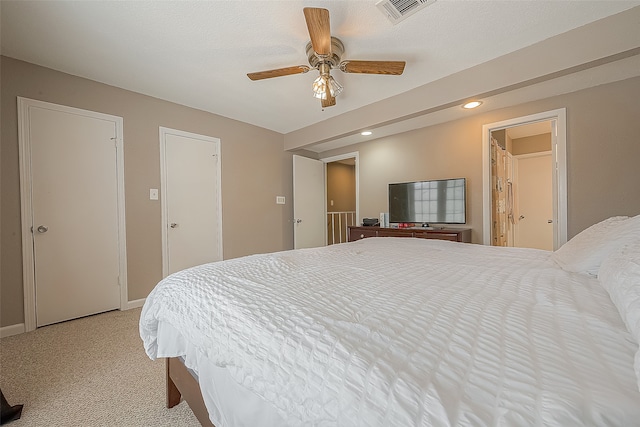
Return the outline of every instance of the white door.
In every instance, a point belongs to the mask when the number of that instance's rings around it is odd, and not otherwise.
[[[325,183],[324,173],[325,164],[321,161],[295,155],[293,155],[293,199],[294,221],[294,249],[324,246],[326,242],[326,220]]]
[[[515,246],[549,250],[553,250],[553,239],[552,164],[552,157],[550,153],[541,155],[532,155],[518,156],[517,167],[517,193],[520,219],[515,228]]]
[[[161,158],[163,183],[161,192],[163,211],[163,272],[165,276],[178,271],[201,264],[222,260],[222,233],[220,183],[219,139],[160,127]]]
[[[109,310],[120,308],[120,245],[118,165],[117,118],[73,109],[60,110],[43,103],[29,106],[26,120],[28,128],[27,143],[30,148],[31,176],[31,203],[36,316],[36,326],[42,326]]]

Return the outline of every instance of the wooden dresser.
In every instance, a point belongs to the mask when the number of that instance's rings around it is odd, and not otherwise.
[[[354,241],[369,237],[407,237],[433,239],[446,240],[460,242],[471,243],[471,229],[445,228],[426,229],[420,228],[384,228],[373,226],[350,226],[348,229],[348,241]]]

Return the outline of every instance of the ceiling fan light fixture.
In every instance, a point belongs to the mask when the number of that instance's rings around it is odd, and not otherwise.
[[[343,86],[338,83],[332,76],[329,76],[328,83],[329,88],[332,96],[337,97],[343,90]]]
[[[328,85],[328,78],[324,75],[319,75],[314,81],[312,87],[314,97],[320,99],[326,99],[326,92]]]
[[[320,99],[327,99],[327,90],[329,90],[329,93],[334,97],[338,96],[343,90],[343,87],[331,76],[322,74],[314,80],[312,87],[314,97]]]
[[[402,75],[406,62],[399,61],[341,60],[344,52],[344,44],[337,37],[331,37],[329,13],[328,9],[313,7],[305,7],[303,10],[308,32],[311,40],[307,43],[305,49],[309,65],[293,66],[246,74],[250,80],[259,80],[297,74],[305,73],[315,68],[319,73],[312,86],[313,96],[321,100],[322,109],[336,105],[336,97],[343,91],[343,87],[330,74],[331,69],[338,69],[345,73],[388,75]],[[437,0],[384,0],[403,3],[421,1],[432,2]]]

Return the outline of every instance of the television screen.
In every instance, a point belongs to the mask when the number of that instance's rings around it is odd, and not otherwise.
[[[451,179],[389,184],[389,222],[395,223],[450,224],[466,224],[466,199],[465,178]]]

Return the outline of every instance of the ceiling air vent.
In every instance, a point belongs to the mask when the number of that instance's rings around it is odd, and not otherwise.
[[[420,10],[435,2],[437,0],[382,0],[375,4],[389,20],[394,24],[396,24],[419,10]]]

